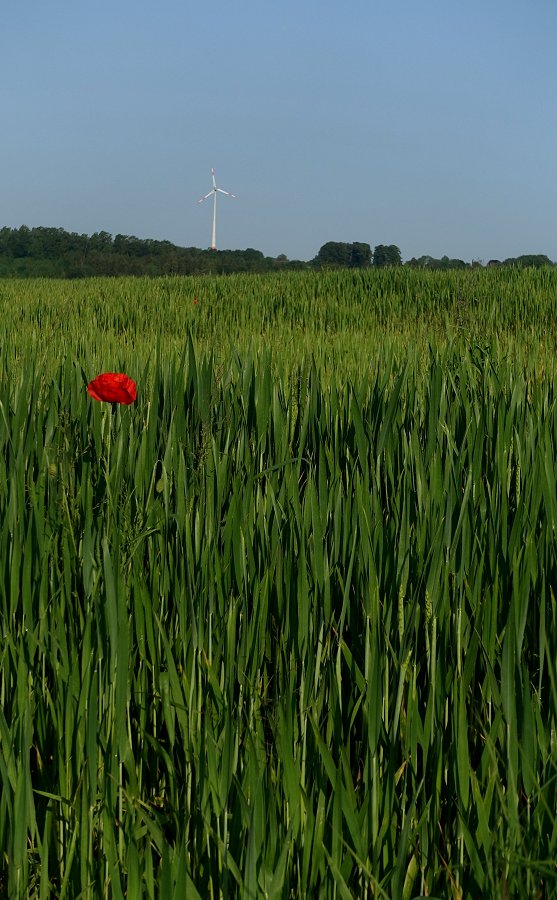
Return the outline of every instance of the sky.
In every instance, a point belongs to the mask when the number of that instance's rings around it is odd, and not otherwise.
[[[0,32],[0,226],[58,227],[85,234],[102,231],[170,241],[181,246],[209,247],[213,205],[196,201],[210,190],[213,165],[219,187],[237,194],[237,200],[219,194],[216,243],[219,249],[255,248],[267,255],[310,260],[327,240],[398,245],[404,259],[425,255],[487,260],[540,252],[557,261],[557,4],[552,0],[381,0],[318,0],[212,0],[211,4],[178,0],[48,0],[26,0],[5,5]]]

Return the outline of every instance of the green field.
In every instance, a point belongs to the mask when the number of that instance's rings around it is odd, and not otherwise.
[[[403,269],[202,278],[0,281],[0,895],[16,898],[280,898],[549,897],[557,894],[557,269],[431,273]],[[87,382],[102,371],[124,371],[138,382],[138,401],[129,408],[96,403],[86,392]]]

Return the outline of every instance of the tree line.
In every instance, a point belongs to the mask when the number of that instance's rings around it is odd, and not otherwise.
[[[372,252],[370,244],[356,243],[329,242],[323,245],[311,265],[322,267],[349,268],[374,266],[380,268],[404,265],[411,268],[436,270],[462,269],[483,267],[483,263],[478,260],[467,262],[458,258],[450,258],[446,255],[440,258],[425,255],[418,258],[413,257],[403,263],[399,246],[378,244]],[[486,264],[488,268],[502,266],[531,267],[554,266],[553,262],[544,254],[527,254],[502,260],[492,259]]]
[[[193,274],[230,274],[238,272],[267,272],[298,269],[390,267],[403,265],[400,249],[395,245],[378,244],[372,251],[370,243],[355,242],[351,243],[330,241],[324,244],[313,259],[308,261],[290,260],[283,253],[276,257],[267,257],[260,251],[250,248],[243,250],[214,250],[178,246],[173,243],[118,234],[114,237],[104,230],[90,235],[69,232],[61,228],[22,226],[18,228],[0,228],[0,277],[45,277],[78,278],[95,276]],[[461,259],[423,257],[409,259],[404,265],[415,268],[434,269],[466,268],[482,264],[477,262],[467,263]],[[488,266],[531,266],[554,265],[546,255],[530,255],[503,260],[489,260]]]
[[[265,272],[287,267],[291,269],[307,267],[305,263],[280,256],[276,259],[267,257],[261,252],[252,248],[232,251],[205,250],[193,247],[180,247],[168,241],[145,239],[119,234],[115,236],[103,231],[90,236],[66,231],[60,228],[22,226],[16,229],[6,227],[0,228],[0,276],[78,278],[95,276],[193,274],[228,274],[236,272]]]

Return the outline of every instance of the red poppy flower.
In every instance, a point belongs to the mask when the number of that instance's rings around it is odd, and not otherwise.
[[[137,392],[136,384],[130,377],[123,373],[104,373],[99,375],[87,385],[87,390],[90,396],[95,400],[129,405],[136,400]]]

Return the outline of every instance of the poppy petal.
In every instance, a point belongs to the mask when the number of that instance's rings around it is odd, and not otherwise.
[[[103,402],[118,403],[128,405],[136,401],[137,393],[137,387],[135,381],[124,373],[102,373],[90,382],[87,387],[87,391],[92,398],[98,401]]]

